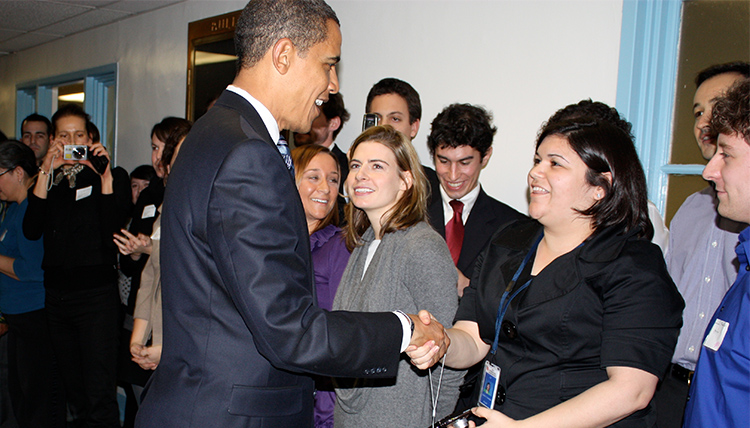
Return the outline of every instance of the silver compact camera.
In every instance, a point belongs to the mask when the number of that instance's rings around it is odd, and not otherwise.
[[[379,117],[377,114],[371,113],[366,113],[363,118],[363,122],[362,129],[363,132],[369,128],[375,126],[379,125]]]
[[[88,147],[85,145],[64,145],[63,159],[68,160],[79,161],[88,159]]]

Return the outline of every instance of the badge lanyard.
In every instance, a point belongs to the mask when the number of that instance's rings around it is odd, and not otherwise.
[[[530,284],[532,277],[520,287],[511,294],[510,294],[516,282],[533,255],[536,251],[539,244],[544,235],[542,233],[532,246],[514,275],[511,281],[506,288],[502,296],[498,310],[495,326],[495,335],[490,354],[495,356],[498,344],[502,321],[511,301],[522,291],[526,289]]]

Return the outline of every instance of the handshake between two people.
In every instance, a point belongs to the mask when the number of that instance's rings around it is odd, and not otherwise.
[[[421,310],[418,315],[408,314],[414,324],[414,329],[409,346],[404,351],[411,359],[412,364],[422,370],[429,368],[436,364],[446,353],[450,344],[450,339],[446,330],[443,325],[439,322],[427,310]]]

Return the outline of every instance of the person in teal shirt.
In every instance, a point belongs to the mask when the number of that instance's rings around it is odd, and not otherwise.
[[[57,392],[62,387],[55,382],[56,377],[53,369],[53,354],[44,306],[45,302],[44,273],[41,266],[43,255],[43,240],[31,241],[25,238],[21,228],[26,209],[28,189],[34,184],[37,172],[36,160],[32,149],[17,141],[0,142],[0,199],[6,203],[6,208],[0,217],[0,308],[8,323],[8,340],[9,390],[13,411],[20,428],[31,427],[49,427],[64,426],[65,417],[64,402]]]

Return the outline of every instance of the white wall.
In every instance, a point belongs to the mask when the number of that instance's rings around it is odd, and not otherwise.
[[[552,0],[440,1],[330,0],[342,23],[343,43],[339,73],[342,93],[352,118],[336,140],[345,149],[360,130],[366,95],[372,83],[390,75],[409,81],[420,93],[423,105],[422,127],[414,143],[424,163],[431,165],[425,142],[431,120],[442,108],[453,102],[480,104],[493,112],[498,129],[493,158],[480,179],[487,192],[524,212],[526,208],[526,176],[533,154],[533,141],[540,124],[558,108],[587,97],[614,105],[616,90],[622,8],[622,0],[556,1]],[[151,125],[166,115],[184,115],[188,22],[242,8],[244,1],[188,1],[12,55],[0,58],[0,128],[12,136],[15,113],[15,88],[18,83],[115,62],[119,63],[118,112],[118,163],[128,169],[149,161],[148,141]]]

